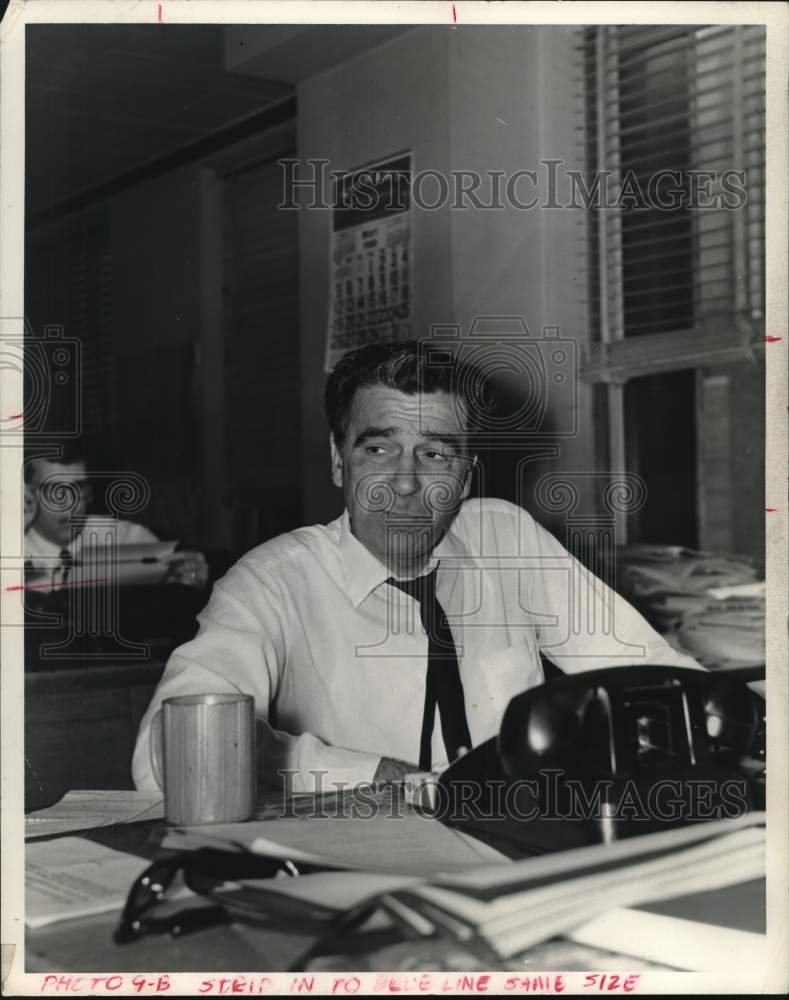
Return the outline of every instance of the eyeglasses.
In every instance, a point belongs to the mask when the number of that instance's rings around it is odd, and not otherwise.
[[[225,891],[228,883],[244,879],[267,879],[282,874],[295,877],[308,869],[298,869],[292,862],[245,853],[233,853],[206,848],[177,854],[154,861],[132,884],[114,938],[117,944],[127,943],[150,933],[167,933],[177,936],[221,923],[247,918],[257,920],[268,918],[253,898],[259,895],[239,888],[234,892]],[[184,885],[201,899],[183,899],[180,893],[168,900],[167,895],[180,873]]]
[[[44,504],[55,509],[68,508],[77,502],[92,498],[93,484],[88,480],[65,479],[61,480],[48,478],[35,487],[37,495]]]
[[[230,922],[251,923],[316,935],[314,942],[291,966],[291,971],[304,970],[324,956],[410,940],[415,941],[461,941],[466,950],[480,957],[483,969],[497,956],[469,924],[431,904],[406,889],[376,894],[344,910],[260,886],[228,885],[242,880],[269,879],[283,874],[293,876],[322,871],[341,871],[333,868],[296,865],[289,861],[242,852],[234,853],[206,848],[177,854],[153,862],[133,883],[113,939],[118,944],[130,943],[149,933],[168,933],[174,937]],[[184,899],[179,892],[168,901],[166,897],[179,875],[198,899]],[[366,937],[363,928],[378,912],[386,918],[389,928],[371,926]],[[353,936],[361,931],[363,935],[354,943]]]

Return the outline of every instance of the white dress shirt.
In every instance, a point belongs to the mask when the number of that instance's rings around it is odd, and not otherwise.
[[[423,712],[428,644],[415,600],[386,583],[390,571],[352,535],[347,512],[330,524],[305,527],[275,538],[248,552],[217,584],[199,619],[199,634],[173,653],[140,727],[131,770],[138,789],[157,789],[150,762],[148,729],[163,699],[183,694],[235,692],[253,693],[263,741],[261,778],[277,783],[277,771],[288,771],[294,792],[333,788],[330,782],[364,783],[372,779],[382,756],[417,761]],[[497,733],[508,701],[515,695],[544,681],[539,651],[567,673],[639,662],[699,667],[664,641],[631,606],[586,570],[524,510],[500,499],[467,500],[433,554],[432,565],[438,564],[437,597],[444,608],[456,645],[470,733],[475,746]],[[438,769],[447,762],[437,714],[432,743],[432,760]]]
[[[42,586],[48,582],[51,588],[57,583],[62,568],[62,553],[66,548],[75,559],[82,548],[83,538],[94,539],[106,536],[107,530],[107,519],[90,515],[85,518],[81,532],[75,536],[67,546],[61,546],[44,537],[31,525],[25,533],[25,561],[29,568],[37,570],[41,582],[36,585],[39,589],[49,589]],[[144,544],[158,542],[158,537],[145,526],[126,520],[112,520],[113,533],[118,545]]]

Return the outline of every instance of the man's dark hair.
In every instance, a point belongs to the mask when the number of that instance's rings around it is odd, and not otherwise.
[[[344,355],[337,364],[327,381],[324,397],[326,416],[336,444],[341,448],[346,435],[353,397],[358,390],[365,387],[382,386],[397,390],[407,395],[423,393],[445,392],[453,395],[464,403],[469,433],[474,430],[475,417],[490,408],[490,400],[485,396],[486,382],[477,370],[455,359],[445,350],[429,352],[417,341],[397,341],[367,345]]]
[[[46,453],[46,449],[41,449],[41,453],[36,453],[36,449],[26,449],[24,468],[24,476],[25,482],[31,482],[33,476],[34,462],[38,460],[47,461],[63,465],[71,465],[80,462],[84,462],[89,470],[93,467],[93,453],[89,444],[81,438],[71,438],[59,443],[60,454]]]

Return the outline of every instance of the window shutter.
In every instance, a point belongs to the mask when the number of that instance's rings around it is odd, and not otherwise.
[[[587,168],[591,177],[608,173],[590,212],[590,258],[592,267],[591,338],[580,374],[589,381],[622,382],[637,375],[729,362],[746,357],[764,346],[765,32],[764,26],[667,26],[601,26],[585,30],[584,45],[586,118],[585,139]]]

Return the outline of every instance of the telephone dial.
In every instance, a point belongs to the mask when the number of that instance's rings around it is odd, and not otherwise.
[[[436,797],[438,818],[494,845],[512,858],[610,841],[689,823],[736,816],[750,809],[765,809],[765,701],[747,685],[764,677],[764,667],[714,673],[678,667],[638,665],[603,669],[556,678],[514,697],[506,709],[499,734],[455,761],[440,777]]]

